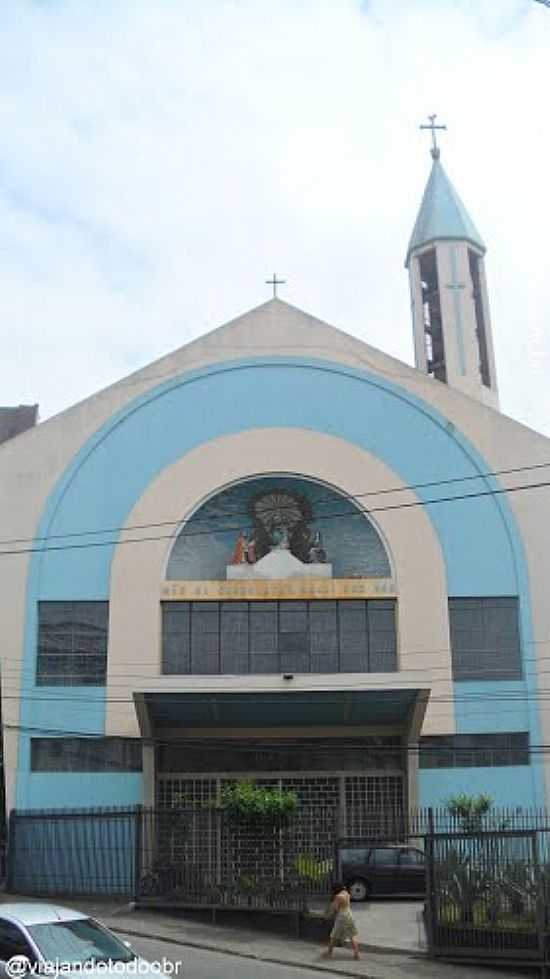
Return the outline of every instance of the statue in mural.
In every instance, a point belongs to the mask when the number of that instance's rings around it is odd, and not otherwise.
[[[253,536],[248,541],[246,549],[246,559],[249,564],[256,564],[256,542]]]
[[[230,564],[235,565],[245,563],[247,559],[247,552],[248,542],[246,533],[241,530],[237,538]]]
[[[323,547],[322,539],[320,531],[316,531],[311,540],[311,541],[308,553],[308,562],[316,564],[321,563],[326,563],[326,553]]]
[[[391,578],[391,570],[383,542],[368,516],[348,498],[320,483],[286,473],[247,479],[228,486],[205,501],[183,526],[171,551],[166,576],[168,581],[198,580],[215,581],[248,578],[262,578],[264,571],[263,558],[270,557],[267,567],[279,568],[300,578],[300,569],[291,565],[290,556],[302,565],[303,577],[367,578],[372,577]]]
[[[284,523],[275,523],[271,532],[272,549],[283,550],[290,550],[290,543],[288,529]]]
[[[286,488],[274,488],[252,498],[249,505],[249,511],[253,522],[254,560],[258,561],[273,550],[287,550],[302,563],[326,563],[326,554],[323,547],[320,533],[312,534],[309,525],[313,517],[311,502],[304,496]]]

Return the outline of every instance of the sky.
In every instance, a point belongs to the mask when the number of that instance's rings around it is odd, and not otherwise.
[[[502,411],[550,436],[550,302],[548,237],[550,226],[550,130],[547,107],[550,72],[550,9],[532,0],[225,0],[7,0],[0,26],[0,265],[0,404],[39,403],[42,420],[271,297],[265,281],[275,269],[286,282],[280,297],[407,363],[414,363],[405,252],[430,167],[429,136],[417,127],[434,111],[449,130],[441,136],[442,162],[488,246],[486,261]]]

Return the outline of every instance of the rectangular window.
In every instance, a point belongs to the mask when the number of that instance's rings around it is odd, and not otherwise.
[[[191,609],[191,673],[199,672],[198,668],[200,664],[200,672],[204,674],[219,673],[219,652],[220,648],[219,625],[219,603],[194,602]]]
[[[524,732],[513,732],[509,733],[456,735],[448,736],[433,736],[422,738],[420,743],[419,766],[423,769],[447,768],[488,767],[521,766],[529,764],[529,734]]]
[[[38,603],[38,647],[36,685],[104,685],[106,681],[109,602],[95,601],[57,602],[43,601]]]
[[[454,680],[504,680],[521,678],[522,670],[519,625],[519,605],[518,598],[449,598],[449,618]]]
[[[339,671],[338,605],[337,601],[316,601],[309,604],[310,621],[311,673],[331,673]]]
[[[446,382],[446,369],[440,296],[436,252],[434,248],[420,255],[418,260],[421,283],[426,353],[428,373],[439,380]]]
[[[397,866],[399,859],[399,850],[396,848],[380,848],[372,851],[371,861],[377,866]]]
[[[249,672],[249,633],[248,610],[246,603],[230,602],[220,604],[220,672],[226,674],[241,674]]]
[[[212,747],[207,741],[179,740],[175,743],[160,744],[157,755],[157,772],[162,773],[180,773],[289,772],[343,772],[369,768],[394,773],[406,770],[406,756],[401,737],[397,735],[373,735],[360,738],[335,738],[329,743],[322,739],[292,739],[271,741],[267,739],[252,744],[244,739],[230,739],[223,747],[215,741]]]
[[[368,643],[367,610],[366,601],[339,601],[339,615],[340,667],[342,672],[368,672]]]
[[[369,666],[371,672],[390,672],[395,669],[397,653],[394,602],[389,600],[368,603],[369,655]]]
[[[469,263],[472,286],[472,291],[476,324],[476,334],[478,342],[480,375],[483,385],[487,387],[491,386],[487,340],[484,310],[480,267],[481,259],[473,250],[469,249]]]
[[[31,738],[31,772],[140,772],[142,768],[142,744],[139,739],[98,737],[98,738],[59,737],[55,738]]]
[[[167,602],[162,605],[163,627],[163,674],[243,674],[367,672],[392,672],[397,670],[396,605],[395,600],[208,602]]]

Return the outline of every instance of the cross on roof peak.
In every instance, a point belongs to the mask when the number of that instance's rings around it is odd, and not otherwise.
[[[428,115],[429,123],[427,124],[421,124],[419,128],[422,130],[430,130],[432,135],[432,143],[431,154],[433,159],[436,160],[440,158],[440,150],[437,144],[436,133],[437,130],[447,130],[447,126],[443,124],[436,124],[435,121],[437,117],[437,114]]]
[[[273,298],[277,298],[277,286],[282,284],[286,284],[286,280],[278,279],[277,275],[274,271],[272,280],[265,280],[266,284],[273,285]]]

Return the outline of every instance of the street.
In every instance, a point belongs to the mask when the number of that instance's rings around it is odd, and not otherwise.
[[[134,950],[151,962],[181,962],[177,975],[178,979],[321,979],[321,977],[350,976],[373,979],[497,979],[504,973],[496,966],[452,965],[423,958],[415,958],[402,953],[378,954],[374,952],[363,952],[360,962],[353,962],[349,949],[336,949],[333,963],[321,957],[321,949],[313,945],[289,941],[271,940],[269,954],[278,959],[289,959],[288,964],[280,964],[228,953],[222,949],[215,951],[181,945],[166,939],[135,938],[120,931],[120,937],[130,939]],[[516,971],[506,971],[507,979],[521,979]],[[182,922],[182,933],[187,923]],[[176,976],[175,971],[168,979]]]
[[[165,958],[174,963],[178,961],[182,963],[177,975],[177,979],[319,979],[321,972],[293,965],[278,965],[226,954],[179,946],[169,942],[145,939],[132,939],[131,945],[137,952],[150,961],[161,961]],[[316,952],[312,946],[312,959]]]

